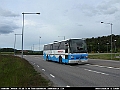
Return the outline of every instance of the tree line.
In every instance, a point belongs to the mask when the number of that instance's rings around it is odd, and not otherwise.
[[[86,39],[87,47],[89,53],[110,53],[111,51],[111,35],[107,35],[109,36],[105,36],[94,38],[96,37],[88,38]],[[120,52],[120,35],[116,35],[112,34],[112,51],[113,53]]]
[[[12,48],[0,48],[0,53],[11,52],[13,54],[21,54],[22,50],[19,50],[15,49],[15,50]],[[25,50],[23,51],[24,55],[42,55],[43,53],[43,51],[35,51],[29,50]]]
[[[0,52],[14,52],[14,49],[12,48],[0,48]]]
[[[111,35],[106,36],[98,37],[94,38],[96,37],[88,38],[86,40],[88,53],[110,53],[111,51]],[[112,34],[112,52],[115,53],[120,52],[120,35],[116,35]],[[0,48],[0,52],[14,52],[14,49],[12,48]],[[15,49],[16,52],[20,52],[22,50],[17,50]],[[29,54],[31,52],[34,52],[29,50],[28,49]]]

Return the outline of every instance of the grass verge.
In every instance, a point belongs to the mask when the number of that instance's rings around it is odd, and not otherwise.
[[[91,59],[100,59],[111,60],[111,54],[110,53],[108,54],[103,54],[105,53],[99,54],[100,53],[96,54],[89,54],[88,58],[89,57]],[[119,56],[118,52],[117,54],[112,54],[112,60],[120,60],[120,58],[116,58],[116,56]]]
[[[47,80],[42,77],[41,74],[36,71],[35,70],[31,64],[29,64],[29,62],[27,60],[23,59],[19,58],[21,57],[17,57],[10,55],[0,55],[0,87],[45,87],[49,86],[49,82],[51,82]]]

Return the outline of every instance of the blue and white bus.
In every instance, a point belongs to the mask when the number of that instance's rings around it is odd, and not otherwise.
[[[61,63],[67,63],[65,64],[76,63],[83,63],[88,62],[88,58],[87,47],[85,40],[79,39],[67,39],[69,40],[65,40],[52,43],[48,44],[46,44],[44,45],[43,56],[44,60],[50,61],[48,60],[55,61]]]

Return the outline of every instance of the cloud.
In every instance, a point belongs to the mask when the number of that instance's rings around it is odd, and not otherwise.
[[[19,28],[19,26],[17,26],[16,22],[15,24],[15,19],[11,17],[18,17],[19,15],[12,12],[8,10],[2,9],[0,6],[0,21],[1,19],[0,26],[0,34],[8,34],[14,32],[14,30]],[[9,17],[9,18],[8,19],[8,17]]]
[[[104,14],[113,14],[117,12],[118,10],[118,8],[114,5],[108,4],[107,6],[107,3],[103,3],[101,4],[97,7],[97,11],[98,9],[99,13]]]
[[[111,0],[109,1],[103,0],[103,1],[95,5],[92,5],[87,3],[83,4],[79,3],[75,6],[74,5],[74,9],[77,9],[87,16],[104,15],[111,15],[117,13],[120,9],[119,5],[120,7],[120,0],[113,0],[115,1]]]
[[[0,6],[0,16],[9,17],[14,17],[19,16],[19,15],[12,12],[8,10],[2,9]]]
[[[14,30],[19,28],[16,24],[12,23],[7,23],[5,24],[0,24],[0,34],[8,34],[14,32]]]

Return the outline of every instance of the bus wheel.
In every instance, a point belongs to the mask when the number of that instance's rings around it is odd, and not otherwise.
[[[47,54],[46,61],[50,60],[48,58],[48,56]]]
[[[59,56],[59,61],[60,65],[62,62],[62,58],[63,57]]]

